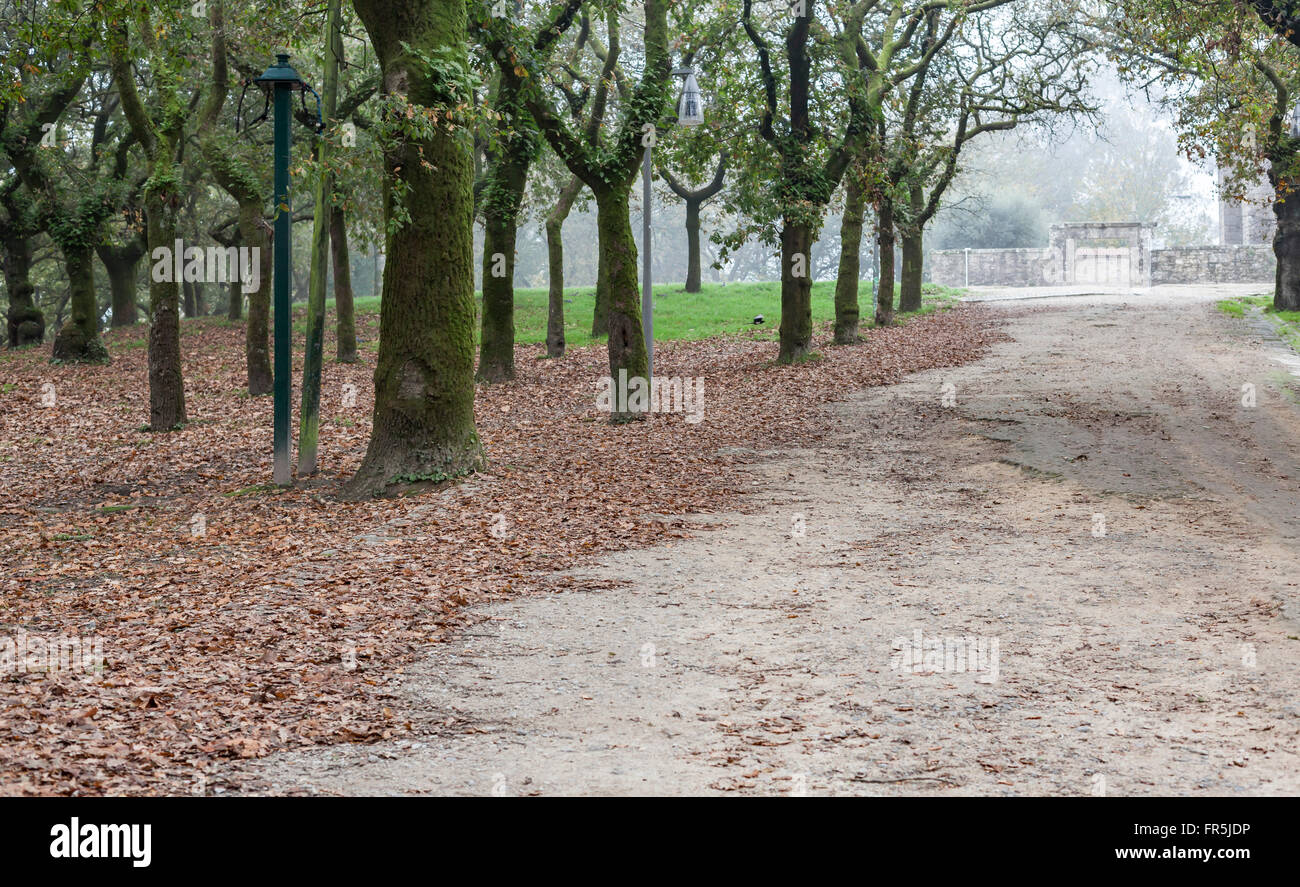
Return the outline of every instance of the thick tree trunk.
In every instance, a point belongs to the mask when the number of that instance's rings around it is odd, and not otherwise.
[[[108,361],[108,353],[99,337],[99,321],[94,276],[94,250],[92,246],[63,246],[65,268],[69,281],[70,315],[56,335],[52,349],[52,359],[66,362],[101,363]]]
[[[834,343],[841,345],[852,344],[859,341],[860,308],[859,301],[860,255],[864,214],[863,192],[856,175],[850,175],[845,185],[845,208],[841,223],[840,240],[841,251],[835,293]]]
[[[786,221],[781,234],[782,268],[780,343],[778,362],[786,364],[803,359],[810,352],[812,335],[810,262],[811,258],[812,232],[809,226]]]
[[[354,299],[350,269],[350,260],[346,229],[345,210],[337,205],[331,215],[331,236],[335,300],[337,320],[337,339],[336,360],[341,363],[354,363],[358,360],[355,321]]]
[[[35,290],[30,278],[33,254],[31,239],[23,235],[10,233],[6,235],[3,245],[4,251],[4,275],[8,300],[7,322],[9,348],[43,343],[45,331],[45,321],[42,313],[36,305],[34,296]]]
[[[247,293],[248,305],[246,327],[246,357],[248,390],[250,397],[273,393],[273,377],[269,339],[271,292],[273,280],[273,263],[270,230],[262,216],[260,202],[246,201],[239,205],[239,227],[243,245],[256,252],[260,273],[257,290]]]
[[[686,227],[688,243],[688,267],[685,287],[685,291],[689,293],[700,293],[702,288],[701,280],[700,221],[700,212],[702,200],[686,200]]]
[[[1277,225],[1273,241],[1276,264],[1274,306],[1277,310],[1300,311],[1300,189],[1282,196],[1273,203]]]
[[[893,216],[893,203],[888,200],[882,200],[879,209],[878,224],[879,228],[878,239],[880,254],[880,272],[877,290],[876,325],[882,327],[891,325],[894,316],[895,256],[895,234]]]
[[[138,321],[136,299],[139,261],[143,254],[143,250],[129,247],[118,247],[103,245],[98,250],[98,255],[108,275],[110,287],[112,314],[110,325],[113,329],[135,325]]]
[[[150,394],[150,428],[154,431],[169,431],[187,422],[182,371],[179,329],[179,281],[155,281],[151,273],[149,310],[150,328],[148,343],[148,370]],[[157,249],[173,250],[177,229],[174,209],[169,206],[169,195],[155,191],[146,206],[149,254],[152,259]]]
[[[599,286],[607,293],[609,341],[608,352],[611,379],[617,386],[621,371],[625,371],[627,379],[648,379],[648,363],[641,317],[640,291],[638,284],[637,249],[633,238],[628,201],[629,190],[625,187],[598,191],[595,195],[598,209],[599,259],[601,280]],[[618,403],[611,412],[611,421],[616,423],[647,418],[645,412],[618,409]]]
[[[371,437],[361,465],[344,490],[350,496],[374,495],[394,482],[445,479],[478,470],[485,462],[474,418],[473,153],[466,129],[452,131],[440,126],[430,138],[391,145],[386,153],[385,217],[392,220],[399,199],[410,217],[388,236]],[[466,6],[458,0],[354,0],[380,61],[385,93],[400,93],[417,106],[436,107],[444,88],[420,58],[438,57],[444,65],[466,66]]]

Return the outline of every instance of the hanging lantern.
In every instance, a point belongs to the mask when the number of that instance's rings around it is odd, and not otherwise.
[[[678,124],[685,126],[700,126],[704,121],[702,110],[702,97],[697,83],[693,73],[687,73],[678,107]]]

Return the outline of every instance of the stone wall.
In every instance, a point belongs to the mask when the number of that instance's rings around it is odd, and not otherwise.
[[[1204,283],[1265,283],[1274,280],[1275,262],[1271,244],[1158,249],[1150,252],[1152,285]],[[1051,249],[971,249],[969,253],[969,285],[974,286],[1022,287],[1052,285],[1062,280],[1063,274],[1056,269],[1059,259]],[[966,284],[966,250],[933,250],[930,254],[930,281],[947,286],[960,287]]]
[[[1018,287],[1041,286],[1050,284],[1053,261],[1051,249],[969,249],[969,285],[974,286],[1001,286]],[[945,286],[960,287],[966,285],[966,250],[933,250],[930,254],[930,278],[932,282]]]
[[[1225,283],[1261,283],[1274,281],[1275,259],[1271,245],[1252,244],[1248,245],[1172,248],[1152,251],[1152,284]]]

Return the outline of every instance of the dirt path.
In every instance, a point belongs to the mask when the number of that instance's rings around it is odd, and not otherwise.
[[[731,516],[691,540],[607,557],[584,573],[594,590],[515,599],[483,609],[485,621],[408,672],[397,701],[423,730],[422,742],[338,747],[277,755],[241,771],[269,790],[359,794],[689,794],[728,791],[761,794],[1265,794],[1300,793],[1300,412],[1275,348],[1258,329],[1218,314],[1209,301],[1225,289],[1168,288],[1140,296],[1103,296],[1000,304],[1011,340],[976,365],[915,375],[903,384],[861,392],[832,408],[839,431],[816,450],[774,453],[753,471],[761,513]],[[902,662],[917,631],[948,654]],[[1246,383],[1254,386],[1256,407],[1242,406]],[[629,586],[599,588],[630,576]]]

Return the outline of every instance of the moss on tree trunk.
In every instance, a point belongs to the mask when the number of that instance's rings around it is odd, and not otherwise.
[[[271,231],[263,218],[260,202],[244,201],[239,204],[239,223],[241,238],[246,247],[256,252],[260,275],[257,288],[247,294],[246,340],[245,345],[248,392],[251,397],[273,393],[273,382],[269,336],[271,302],[271,290],[273,282],[273,257],[271,247]]]
[[[780,344],[778,362],[787,364],[801,360],[810,353],[812,336],[810,254],[813,236],[810,226],[787,220],[781,234],[782,268]]]
[[[628,378],[648,378],[648,364],[642,323],[636,247],[630,219],[628,187],[606,189],[595,192],[598,210],[598,224],[601,282],[607,295],[609,336],[608,347],[610,378],[617,381],[624,369]],[[611,414],[611,421],[620,422],[646,418],[644,413],[616,411]]]
[[[845,192],[845,208],[841,223],[840,238],[841,249],[834,301],[835,316],[834,327],[834,342],[841,345],[852,344],[859,341],[860,309],[859,302],[860,254],[864,216],[864,203],[863,192],[856,175],[850,175],[846,181]]]
[[[66,362],[89,363],[106,363],[110,357],[99,336],[99,322],[94,277],[94,248],[89,245],[65,245],[63,249],[65,269],[69,280],[70,316],[56,334],[52,349],[52,359]]]
[[[400,199],[409,217],[388,234],[371,437],[363,461],[343,492],[351,496],[375,495],[392,483],[459,476],[483,467],[484,456],[474,419],[473,169],[473,148],[467,128],[439,128],[428,139],[396,136],[386,151],[385,216],[391,222]],[[417,55],[441,58],[447,65],[466,66],[466,6],[456,0],[356,0],[355,5],[380,60],[385,92],[422,108],[439,107],[443,86]]]
[[[151,274],[149,309],[148,370],[150,394],[150,428],[154,431],[168,431],[184,424],[187,419],[182,371],[179,330],[180,310],[179,296],[180,282],[155,280]],[[152,258],[158,248],[165,248],[169,255],[174,246],[177,228],[174,207],[177,201],[168,191],[153,190],[146,203],[149,254]]]
[[[45,329],[44,316],[36,305],[34,296],[35,290],[30,277],[33,254],[31,239],[21,233],[7,233],[4,239],[4,275],[8,299],[7,323],[8,343],[11,348],[41,343],[44,339]]]
[[[895,257],[895,235],[892,200],[882,200],[879,208],[878,235],[880,270],[877,292],[877,303],[875,321],[877,326],[888,326],[893,323],[894,311]]]
[[[136,302],[139,259],[143,256],[143,248],[121,247],[102,245],[98,249],[98,254],[109,278],[112,313],[110,324],[113,329],[135,325],[138,321]]]
[[[336,333],[337,343],[336,358],[339,363],[354,363],[358,360],[355,321],[354,296],[350,268],[350,260],[346,228],[345,210],[339,206],[335,206],[331,215],[331,238],[334,290],[337,320]]]

